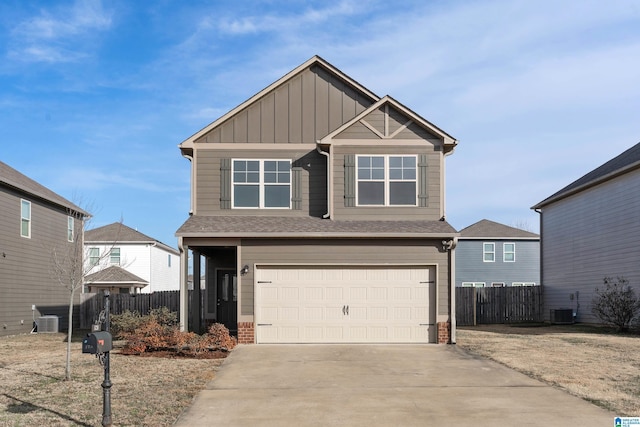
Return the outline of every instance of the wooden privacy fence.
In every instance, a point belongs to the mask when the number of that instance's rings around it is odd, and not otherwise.
[[[180,306],[179,308],[180,295],[180,291],[165,291],[146,294],[110,294],[110,314],[121,314],[126,311],[136,311],[143,315],[147,315],[151,309],[166,307],[173,312],[178,312],[178,319],[180,315]],[[80,314],[80,329],[90,329],[92,324],[98,319],[100,313],[104,308],[104,297],[102,293],[90,293],[81,295]],[[192,301],[193,297],[193,290],[188,291],[188,300],[189,312],[191,312]],[[205,297],[205,292],[201,292],[202,305]]]
[[[480,324],[497,324],[527,322],[543,322],[542,302],[543,286],[531,286],[529,287],[500,287],[490,288],[456,287],[456,325],[461,326],[470,326]]]

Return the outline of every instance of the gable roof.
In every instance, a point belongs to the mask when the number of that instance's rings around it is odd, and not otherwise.
[[[324,68],[332,74],[338,77],[369,97],[375,102],[380,99],[378,96],[317,55],[311,58],[253,96],[214,121],[179,144],[179,148],[184,151],[193,148],[193,142],[203,136],[258,100],[293,78],[305,70],[315,65],[318,65]]]
[[[583,176],[532,207],[532,209],[538,209],[564,198],[577,193],[631,171],[640,167],[640,142],[624,152]]]
[[[351,126],[364,118],[372,112],[380,108],[385,105],[390,105],[397,110],[408,116],[412,121],[425,129],[429,132],[441,138],[447,148],[445,152],[451,151],[457,145],[457,140],[447,133],[408,108],[390,96],[386,95],[373,104],[368,108],[343,125],[320,140],[319,144],[331,144],[333,139],[342,132]]]
[[[54,192],[30,178],[19,172],[15,169],[0,161],[0,184],[3,184],[27,195],[35,197],[53,204],[80,214],[85,217],[90,217],[90,214],[71,202]]]
[[[113,265],[106,268],[95,273],[86,276],[84,282],[86,284],[107,286],[105,285],[114,286],[121,286],[123,285],[139,287],[144,287],[150,283],[136,275],[118,266]]]
[[[118,222],[85,231],[84,243],[105,243],[109,244],[116,243],[120,244],[137,243],[157,244],[162,245],[165,249],[179,255],[177,250],[161,242],[119,222]]]
[[[488,220],[484,219],[461,230],[459,240],[470,239],[514,239],[535,240],[539,240],[539,235],[534,233]]]

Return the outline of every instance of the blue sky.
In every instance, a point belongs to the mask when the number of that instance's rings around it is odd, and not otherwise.
[[[458,230],[484,218],[538,232],[538,216],[529,207],[640,141],[640,2],[635,0],[491,1],[219,1],[49,1],[3,0],[0,5],[0,160],[65,197],[92,209],[94,228],[123,219],[125,224],[176,247],[175,230],[187,219],[189,207],[189,161],[181,157],[177,144],[317,53],[379,96],[390,95],[459,140],[459,147],[447,160],[447,220]]]

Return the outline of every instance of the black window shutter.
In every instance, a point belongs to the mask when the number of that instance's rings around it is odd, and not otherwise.
[[[231,159],[227,158],[221,159],[220,174],[220,209],[231,209],[231,190],[232,185],[231,180]]]
[[[356,179],[355,154],[349,154],[344,156],[344,199],[345,207],[354,207],[356,204]]]
[[[292,209],[297,210],[302,210],[302,167],[292,167]]]

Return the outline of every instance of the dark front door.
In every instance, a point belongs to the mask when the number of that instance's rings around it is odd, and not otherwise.
[[[222,324],[229,329],[231,334],[237,336],[237,280],[235,270],[217,270],[217,322]]]

